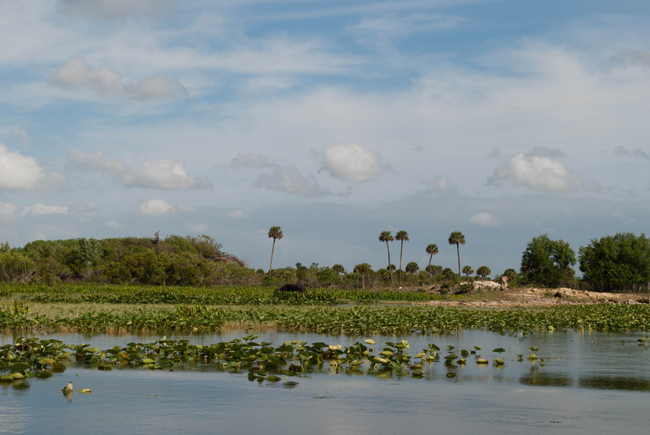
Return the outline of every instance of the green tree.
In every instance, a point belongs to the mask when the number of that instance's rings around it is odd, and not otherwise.
[[[428,273],[429,284],[431,284],[431,263],[433,255],[437,255],[439,251],[437,245],[435,244],[429,244],[426,248],[426,252],[431,255],[430,256],[429,263],[429,267],[425,269]]]
[[[491,274],[491,271],[489,267],[485,266],[480,266],[477,270],[477,275],[481,276],[481,278],[485,279],[487,276]]]
[[[414,274],[418,272],[419,271],[419,267],[417,263],[415,262],[410,262],[406,265],[405,269],[407,273]]]
[[[466,244],[465,237],[462,233],[458,231],[455,231],[450,234],[448,241],[449,244],[451,245],[455,244],[457,246],[458,266],[459,273],[458,274],[460,277],[461,273],[460,258],[459,249],[459,245],[462,244]]]
[[[429,277],[430,279],[432,275],[436,275],[442,272],[442,267],[437,265],[433,265],[429,264],[431,265],[426,266],[425,270],[429,275]]]
[[[385,242],[387,246],[388,256],[388,263],[390,267],[390,263],[391,265],[390,255],[389,242],[394,241],[394,237],[391,235],[391,231],[382,231],[379,237],[379,241],[381,242]],[[394,284],[393,279],[393,274],[389,266],[388,270],[389,270],[390,274],[391,284]]]
[[[469,280],[469,275],[473,273],[474,271],[469,265],[463,267],[462,271],[467,277],[468,282]]]
[[[270,265],[269,274],[270,276],[272,273],[272,266],[274,251],[275,243],[277,239],[281,239],[283,238],[283,234],[280,226],[272,226],[269,231],[268,233],[268,237],[273,239],[272,252]]]
[[[555,286],[563,280],[574,275],[575,271],[570,267],[576,264],[575,252],[570,247],[569,243],[562,240],[554,241],[549,238],[547,234],[533,238],[528,244],[522,256],[521,271],[529,281],[549,286]]]
[[[355,273],[359,273],[361,276],[362,285],[362,289],[365,289],[365,279],[368,274],[372,272],[372,270],[371,266],[367,263],[362,263],[355,266],[353,272]]]
[[[345,274],[345,268],[340,264],[336,264],[332,266],[332,271],[339,275],[341,274]]]
[[[407,232],[403,230],[397,232],[395,239],[400,241],[401,243],[400,257],[399,274],[399,285],[401,285],[402,269],[402,265],[403,245],[404,241],[409,241],[409,237]]]
[[[604,288],[608,290],[621,290],[627,285],[634,285],[638,287],[641,283],[645,284],[650,282],[650,240],[643,234],[638,237],[631,233],[617,233],[616,235],[603,237],[599,240],[593,239],[588,246],[580,248],[579,253],[580,269],[583,273],[583,279],[593,284],[595,288]]]

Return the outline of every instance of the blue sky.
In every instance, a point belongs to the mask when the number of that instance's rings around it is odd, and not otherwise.
[[[496,273],[518,265],[527,241],[541,233],[568,241],[576,251],[592,239],[619,232],[644,233],[648,215],[650,149],[647,117],[650,101],[649,3],[638,1],[452,1],[356,2],[284,1],[64,0],[40,2],[0,1],[0,238],[17,247],[36,239],[133,236],[206,233],[222,243],[226,251],[245,258],[254,267],[267,267],[271,243],[266,234],[271,225],[280,225],[286,235],[277,245],[274,265],[342,263],[348,268],[365,261],[377,268],[386,266],[385,247],[377,241],[381,230],[409,231],[404,260],[427,264],[426,245],[435,242],[441,248],[433,263],[455,267],[455,248],[445,242],[452,231],[463,231],[468,243],[460,249],[462,264],[487,265]]]

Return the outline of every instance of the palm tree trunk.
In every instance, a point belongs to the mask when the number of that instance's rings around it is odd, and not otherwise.
[[[402,265],[403,244],[403,239],[401,242],[400,259],[399,279],[399,286],[401,286]]]
[[[459,245],[457,242],[457,247],[458,261],[459,277],[461,276],[461,272],[460,259],[459,249]]]
[[[431,263],[433,254],[430,255],[429,266],[428,271],[429,285],[431,285]]]
[[[274,248],[276,239],[275,238],[273,239],[272,254],[271,259],[269,272],[269,276],[271,276],[272,268],[272,264],[274,252]]]
[[[364,274],[361,274],[362,284],[362,289],[365,290],[365,287]]]
[[[388,255],[388,269],[390,273],[391,281],[391,285],[394,285],[393,274],[392,270],[390,266],[391,264],[390,255],[390,251],[388,241],[386,241],[387,245]]]

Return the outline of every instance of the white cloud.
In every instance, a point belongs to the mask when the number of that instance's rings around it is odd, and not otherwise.
[[[320,158],[323,164],[323,168],[329,172],[331,176],[345,181],[349,181],[359,183],[371,181],[380,176],[387,168],[378,152],[370,151],[360,145],[352,144],[341,144],[328,147],[322,150],[320,154]]]
[[[166,99],[170,98],[188,96],[186,88],[176,79],[169,79],[164,76],[160,75],[144,79],[133,85],[125,84],[121,74],[115,69],[108,67],[93,68],[86,64],[82,57],[76,56],[68,61],[48,79],[49,83],[68,90],[83,89],[91,90],[103,96],[110,97],[122,97],[142,101]]]
[[[425,185],[427,191],[438,193],[451,193],[457,191],[457,188],[452,186],[449,181],[445,176],[441,176],[433,180],[425,180],[420,183]]]
[[[142,216],[159,216],[167,214],[171,214],[177,211],[175,207],[160,199],[156,199],[152,200],[146,201],[137,205],[136,210],[136,214]]]
[[[46,170],[39,165],[33,157],[23,156],[18,151],[10,152],[4,144],[0,143],[0,190],[20,192],[39,190],[57,186],[63,183],[64,179],[61,173]]]
[[[122,159],[116,159],[107,156],[98,149],[94,155],[71,148],[70,153],[72,159],[80,169],[87,171],[100,171],[112,174],[127,187],[148,187],[171,190],[184,190],[196,188],[208,188],[213,186],[206,177],[195,177],[188,174],[182,160],[176,161],[162,158],[157,160],[143,162],[129,167]]]
[[[4,218],[8,218],[12,216],[16,212],[17,208],[17,206],[11,203],[5,202],[0,201],[0,217]]]
[[[284,166],[276,165],[272,172],[259,174],[254,186],[284,192],[292,195],[312,197],[328,195],[331,193],[321,189],[315,180],[304,177],[297,167],[290,165]]]
[[[42,203],[37,203],[32,206],[28,206],[23,208],[22,215],[30,214],[34,215],[57,214],[68,214],[70,208],[66,206],[49,206]]]
[[[208,227],[204,224],[200,223],[189,223],[191,224],[187,224],[187,227],[192,231],[196,233],[202,233],[206,231],[207,231]]]
[[[64,0],[61,6],[62,11],[66,13],[90,18],[109,19],[120,19],[132,16],[143,16],[155,18],[168,14],[176,5],[176,0]]]
[[[252,153],[246,154],[239,154],[232,159],[230,167],[235,168],[264,168],[273,167],[274,165],[267,157],[263,155],[259,155]]]
[[[241,210],[235,210],[227,214],[230,218],[239,219],[244,219],[248,217],[248,215],[244,212]]]
[[[105,228],[114,229],[119,229],[124,228],[124,226],[115,221],[108,221],[103,225]]]
[[[29,137],[25,129],[17,128],[13,128],[12,131],[12,136],[16,141],[20,143],[25,147],[29,147],[30,144]]]
[[[552,157],[559,155],[557,151],[539,148],[526,155],[522,154],[515,155],[502,165],[496,168],[493,175],[488,178],[488,184],[497,185],[507,182],[536,191],[558,194],[569,193],[582,186],[583,182],[579,177],[572,175],[561,161]]]
[[[188,213],[197,213],[197,210],[191,207],[186,206],[182,205],[178,205],[176,206],[177,210]]]
[[[470,222],[477,226],[490,227],[499,226],[500,222],[497,218],[487,213],[483,212],[475,215],[470,218]]]

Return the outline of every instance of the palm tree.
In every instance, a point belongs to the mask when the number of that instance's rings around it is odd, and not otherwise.
[[[471,267],[467,265],[468,266],[463,267],[462,272],[466,274],[468,282],[469,282],[469,275],[473,273],[474,271]]]
[[[271,260],[270,264],[269,275],[271,275],[272,271],[272,266],[274,251],[275,243],[277,239],[279,239],[283,238],[283,234],[280,226],[272,226],[268,232],[268,236],[269,238],[273,238],[273,242]]]
[[[407,273],[414,274],[418,272],[419,268],[418,264],[415,262],[411,262],[406,265],[405,269]]]
[[[484,280],[485,278],[485,277],[491,274],[491,271],[489,267],[485,266],[480,266],[477,270],[477,275],[481,276]]]
[[[457,248],[458,262],[459,277],[461,274],[460,259],[459,248],[459,244],[466,244],[465,237],[462,233],[458,231],[455,231],[450,234],[448,241],[450,245],[456,244]]]
[[[343,274],[345,274],[345,270],[343,266],[340,264],[336,264],[332,266],[332,271],[338,275]]]
[[[429,244],[426,248],[426,252],[430,254],[429,267],[430,265],[431,267],[431,263],[433,255],[435,255],[439,252],[438,248],[436,244]],[[430,266],[428,269],[429,284],[431,284],[431,270]]]
[[[394,241],[394,237],[392,236],[390,231],[382,231],[379,237],[379,241],[382,242],[386,242],[388,254],[388,262],[389,266],[388,269],[390,273],[391,283],[392,284],[394,284],[392,271],[390,268],[390,253],[389,244],[387,244],[391,241]]]
[[[403,230],[397,232],[395,239],[401,241],[400,261],[399,272],[399,285],[401,285],[402,265],[403,243],[405,241],[409,241],[409,237],[407,232]]]
[[[361,275],[362,285],[362,289],[365,289],[365,276],[371,272],[372,272],[372,270],[371,266],[367,263],[363,263],[355,266],[353,271],[354,273],[358,273]]]

